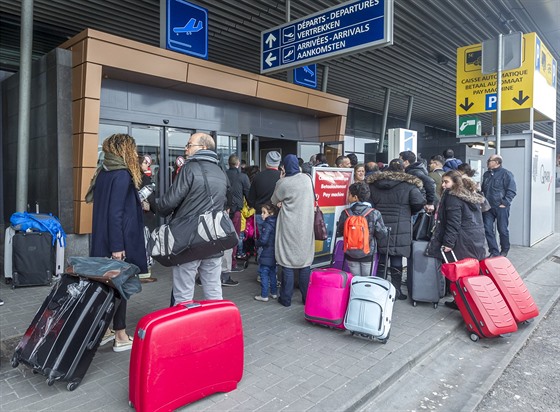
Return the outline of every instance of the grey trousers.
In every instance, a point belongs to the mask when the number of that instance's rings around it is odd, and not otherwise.
[[[355,276],[372,276],[372,260],[364,262],[345,260],[348,265],[349,271]]]
[[[197,272],[199,273],[202,285],[204,296],[206,300],[222,300],[221,273],[222,257],[213,258],[193,261],[173,267],[173,295],[176,304],[182,302],[192,300],[194,295],[195,279]]]

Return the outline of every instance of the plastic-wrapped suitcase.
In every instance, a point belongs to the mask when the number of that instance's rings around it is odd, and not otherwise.
[[[351,284],[350,297],[344,323],[345,328],[350,331],[352,335],[357,334],[371,339],[375,338],[379,340],[383,343],[387,342],[389,338],[394,304],[396,296],[396,289],[388,280],[377,277],[354,277]]]
[[[503,297],[517,323],[523,322],[538,316],[539,311],[535,302],[523,281],[513,265],[506,257],[499,256],[482,260],[480,266],[483,273],[492,279]]]
[[[138,411],[171,411],[185,405],[217,392],[228,392],[234,390],[242,377],[244,360],[243,334],[240,313],[236,306],[230,301],[193,301],[181,303],[169,308],[163,309],[144,316],[137,325],[131,355],[129,379],[129,403]]]
[[[435,258],[426,256],[424,253],[428,245],[428,241],[413,241],[411,257],[408,261],[407,268],[407,288],[414,307],[417,302],[427,302],[432,303],[434,309],[437,308],[439,301],[445,294],[445,279],[440,272],[441,261]]]
[[[13,278],[12,287],[49,285],[51,284],[56,265],[55,249],[52,245],[52,236],[47,232],[38,232],[32,231],[26,232],[18,231],[13,235],[12,242],[12,268]]]
[[[67,390],[72,391],[80,384],[92,361],[104,333],[107,329],[115,309],[115,296],[112,288],[100,282],[93,282],[85,279],[63,274],[41,306],[23,337],[16,348],[11,363],[14,368],[21,363],[46,376],[48,386],[59,380],[67,382]]]
[[[344,329],[344,318],[348,303],[350,291],[350,285],[353,277],[351,274],[341,270],[329,268],[327,269],[317,269],[312,271],[307,292],[304,314],[307,321],[339,329]]]
[[[342,238],[335,243],[335,247],[333,252],[331,264],[330,266],[333,268],[342,270],[346,272],[350,272],[347,262],[344,257],[344,244]],[[379,256],[377,252],[373,257],[374,261],[371,275],[374,276],[377,272],[379,261]]]
[[[500,292],[492,280],[487,276],[482,275],[476,276],[461,277],[457,281],[450,284],[450,288],[470,335],[471,340],[476,341],[481,337],[490,338],[514,332],[517,330],[517,325],[510,310],[502,297]]]

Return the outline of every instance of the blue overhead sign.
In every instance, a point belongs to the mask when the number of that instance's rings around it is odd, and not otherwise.
[[[311,88],[317,88],[317,68],[316,64],[312,64],[294,69],[294,84],[305,86]]]
[[[354,0],[345,3],[265,31],[261,32],[261,73],[275,72],[295,66],[300,66],[356,52],[366,48],[380,47],[391,45],[393,41],[393,0]]]
[[[182,0],[167,0],[166,37],[166,48],[175,51],[194,56],[206,59],[208,58],[208,14],[206,9]]]

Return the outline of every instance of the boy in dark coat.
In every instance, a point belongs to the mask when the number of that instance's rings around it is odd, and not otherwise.
[[[254,297],[255,300],[266,302],[270,299],[268,297],[269,287],[272,299],[278,299],[276,270],[275,247],[275,239],[277,215],[279,210],[276,206],[271,203],[265,203],[261,209],[261,215],[264,220],[261,235],[256,243],[257,247],[263,247],[258,259],[261,282],[261,294]]]

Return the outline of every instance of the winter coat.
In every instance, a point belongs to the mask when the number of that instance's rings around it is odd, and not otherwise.
[[[423,208],[425,201],[421,193],[422,183],[418,178],[406,173],[386,171],[366,177],[366,181],[369,185],[371,194],[371,202],[380,211],[385,225],[391,228],[389,235],[389,255],[410,257],[412,238],[412,231],[411,216],[417,213]],[[381,254],[386,253],[387,247],[387,238],[380,240],[378,248]]]
[[[124,250],[127,262],[134,264],[139,267],[141,273],[148,272],[144,236],[143,212],[137,190],[134,185],[129,171],[124,169],[109,171],[101,169],[97,177],[94,189],[92,235],[90,257],[111,257],[113,252],[119,252]]]
[[[447,158],[443,166],[444,173],[445,172],[452,170],[457,170],[459,165],[463,164],[462,163],[462,161],[458,159],[454,158]]]
[[[227,203],[227,195],[229,182],[224,172],[218,164],[218,158],[215,152],[208,150],[198,150],[185,164],[180,170],[178,175],[169,189],[157,203],[159,213],[164,216],[173,213],[173,218],[184,216],[197,216],[211,210],[224,210]],[[210,195],[207,192],[202,173],[207,172],[207,177]]]
[[[146,211],[143,211],[143,218],[144,224],[150,231],[150,232],[154,230],[157,225],[157,221],[155,213],[156,213],[156,195],[155,191],[148,196],[147,200],[150,206],[150,210]],[[142,174],[142,187],[153,184],[151,177],[146,175],[147,174]]]
[[[513,174],[509,171],[501,166],[498,168],[486,171],[483,176],[482,187],[482,191],[492,208],[497,208],[501,205],[508,207],[510,206],[516,194],[516,185]]]
[[[249,206],[255,209],[257,215],[261,214],[262,205],[270,202],[272,195],[275,190],[276,184],[280,177],[280,171],[276,169],[271,169],[267,168],[267,169],[256,174],[250,188],[247,200]]]
[[[233,214],[234,212],[241,211],[243,207],[244,197],[248,197],[250,186],[249,178],[246,174],[241,172],[239,168],[234,167],[230,167],[226,172],[230,184],[231,198],[231,203],[232,204],[228,205],[230,210],[230,214]]]
[[[345,256],[347,260],[358,261],[370,261],[372,257],[377,251],[377,244],[380,239],[386,237],[387,229],[383,221],[381,214],[378,210],[374,209],[365,217],[368,223],[370,254],[362,259],[355,259],[349,256]],[[357,202],[348,208],[349,210],[350,216],[355,215],[362,215],[367,212],[368,209],[372,209],[370,205],[358,202]],[[349,216],[346,211],[342,211],[337,226],[337,237],[343,236],[345,223]]]
[[[454,252],[458,260],[470,257],[482,260],[485,256],[485,233],[482,217],[481,206],[484,202],[484,197],[478,193],[462,188],[461,191],[451,190],[444,191],[438,210],[436,227],[431,241],[428,247],[427,254],[436,258],[443,259],[440,250],[441,246],[450,247]]]
[[[436,193],[435,182],[428,174],[427,170],[422,162],[416,162],[406,167],[405,172],[414,176],[418,178],[422,181],[423,187],[421,190],[423,194],[428,205],[433,205],[436,200]]]
[[[262,251],[259,256],[258,263],[265,266],[276,266],[275,251],[275,240],[276,230],[277,216],[268,216],[263,223],[262,229],[262,233],[256,244],[257,247],[262,247]]]
[[[443,193],[442,181],[442,177],[445,172],[441,169],[437,169],[427,174],[434,180],[435,184],[437,202],[438,201],[440,200]]]
[[[315,249],[314,228],[314,206],[315,196],[309,175],[302,173],[298,173],[278,180],[271,200],[273,204],[282,203],[278,217],[275,240],[276,244],[276,261],[282,266],[289,268],[303,268],[311,265],[314,258]]]

